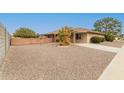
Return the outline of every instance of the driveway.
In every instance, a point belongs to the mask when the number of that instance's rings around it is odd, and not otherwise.
[[[107,66],[111,61],[115,55],[115,53],[97,50],[98,49],[93,49],[89,48],[76,46],[62,47],[57,47],[56,44],[45,44],[41,45],[36,45],[16,46],[11,46],[6,57],[3,65],[2,74],[2,79],[9,79],[30,80],[44,80],[42,79],[49,80],[84,80],[84,79],[88,80],[92,79],[94,80],[98,79],[98,78]]]
[[[99,80],[124,80],[124,44],[121,49],[117,55],[115,56],[111,62],[106,68],[99,78]]]
[[[73,44],[75,45],[85,47],[96,49],[104,51],[117,53],[120,49],[121,48],[119,48],[108,46],[98,44],[84,43],[82,44]]]

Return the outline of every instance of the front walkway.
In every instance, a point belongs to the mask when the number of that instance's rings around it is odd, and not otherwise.
[[[120,49],[120,48],[113,47],[107,46],[96,44],[86,43],[82,43],[84,44],[74,44],[74,45],[86,47],[95,49],[102,50],[104,51],[117,53]]]

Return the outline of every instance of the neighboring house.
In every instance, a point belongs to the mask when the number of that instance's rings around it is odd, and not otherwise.
[[[91,37],[95,36],[104,37],[105,34],[100,32],[94,31],[88,29],[80,28],[77,28],[73,29],[73,31],[71,37],[71,42],[74,43],[90,43],[90,41]],[[44,35],[48,37],[48,38],[52,38],[53,39],[53,43],[54,41],[55,43],[58,38],[58,31],[53,31],[55,32],[50,32]]]

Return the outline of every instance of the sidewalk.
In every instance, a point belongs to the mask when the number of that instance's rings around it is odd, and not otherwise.
[[[124,80],[124,44],[123,47],[121,49],[114,58],[105,70],[99,78],[99,80]]]

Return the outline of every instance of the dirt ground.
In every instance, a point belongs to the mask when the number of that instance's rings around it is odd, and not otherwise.
[[[124,46],[124,41],[116,41],[112,42],[104,42],[100,44],[102,45],[109,46],[121,48],[122,46],[123,44]]]

